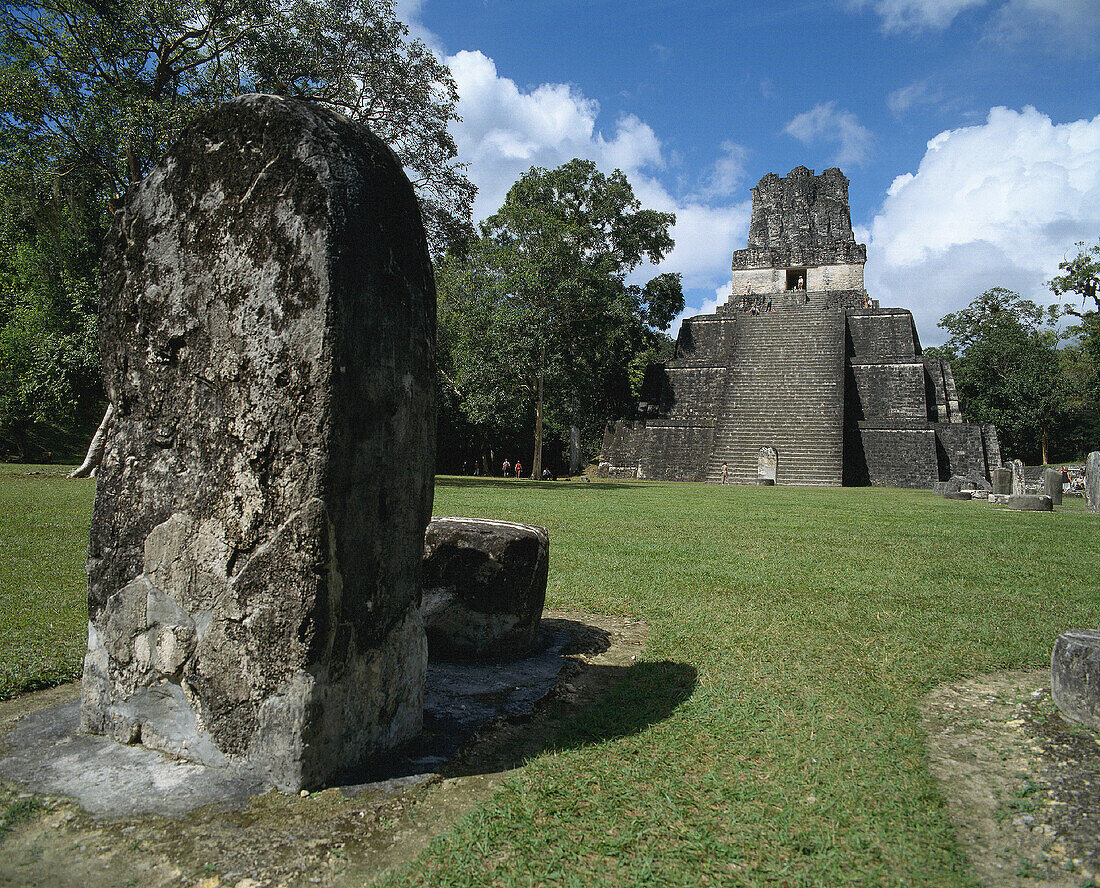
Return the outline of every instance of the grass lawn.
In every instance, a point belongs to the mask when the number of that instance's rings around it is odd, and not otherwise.
[[[434,514],[500,518],[544,524],[552,536],[548,608],[635,616],[650,625],[647,650],[606,701],[583,715],[549,752],[528,763],[491,799],[437,840],[415,865],[388,878],[388,885],[857,885],[973,885],[927,763],[915,704],[933,686],[982,672],[1047,665],[1055,636],[1067,627],[1100,625],[1100,520],[1072,499],[1056,514],[1012,513],[980,503],[949,501],[920,490],[727,487],[695,484],[555,483],[439,478]],[[92,486],[43,477],[0,474],[0,602],[9,621],[0,640],[6,693],[75,675],[84,648],[83,559]]]
[[[86,564],[89,524],[95,486],[94,480],[67,480],[64,475],[71,467],[0,464],[0,700],[25,691],[51,686],[79,678],[87,639]]]

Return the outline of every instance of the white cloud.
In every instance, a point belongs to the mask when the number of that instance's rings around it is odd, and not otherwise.
[[[890,32],[911,31],[909,32],[941,31],[947,28],[959,14],[970,8],[984,5],[987,0],[851,0],[850,6],[861,9],[869,7],[882,19],[883,30]]]
[[[524,92],[510,79],[500,76],[493,61],[479,52],[463,51],[446,58],[459,88],[460,101],[458,111],[463,120],[452,128],[462,159],[470,164],[469,176],[480,187],[474,217],[483,218],[500,207],[510,185],[531,166],[556,167],[575,157],[591,158],[607,171],[618,168],[628,173],[663,166],[661,143],[651,127],[632,114],[617,120],[613,134],[608,138],[595,128],[600,106],[569,84],[543,84]]]
[[[993,19],[991,37],[1009,42],[1034,41],[1039,34],[1061,51],[1095,51],[1095,40],[1100,36],[1100,0],[1009,0],[997,12]]]
[[[712,198],[729,196],[736,193],[745,176],[745,163],[749,150],[744,146],[727,139],[721,143],[721,154],[709,172],[703,190],[703,195]]]
[[[883,303],[912,309],[925,345],[943,341],[936,324],[945,313],[959,309],[989,287],[1005,286],[1039,302],[1057,302],[1044,285],[1077,240],[1094,241],[1100,228],[1100,117],[1057,125],[1031,106],[1018,112],[996,106],[981,125],[942,132],[931,140],[916,172],[897,176],[871,226],[867,271],[867,289]]]
[[[479,52],[460,52],[446,59],[459,87],[461,122],[452,128],[462,161],[468,162],[470,179],[480,188],[473,215],[481,220],[499,208],[510,186],[533,165],[552,169],[576,157],[592,159],[605,174],[619,168],[627,175],[642,206],[676,214],[677,221],[672,233],[676,246],[657,268],[640,268],[632,278],[639,283],[658,271],[681,272],[686,290],[709,291],[728,276],[731,251],[746,241],[751,205],[747,200],[730,204],[728,197],[743,176],[744,147],[726,141],[701,193],[690,197],[675,197],[655,176],[668,165],[661,142],[651,127],[633,114],[619,118],[607,136],[598,126],[599,105],[572,85],[545,83],[526,91],[498,72],[493,61]]]
[[[855,113],[837,108],[835,100],[825,103],[818,103],[811,110],[798,115],[787,124],[784,131],[806,145],[821,141],[838,143],[838,151],[833,161],[839,165],[861,164],[867,157],[873,138],[871,131],[859,123]]]
[[[887,106],[895,116],[900,118],[908,111],[917,106],[937,104],[942,101],[942,93],[937,90],[933,90],[927,80],[921,80],[905,86],[890,92],[887,97]]]

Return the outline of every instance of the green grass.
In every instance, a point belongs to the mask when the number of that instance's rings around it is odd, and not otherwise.
[[[982,672],[1047,665],[1056,634],[1073,626],[1100,626],[1100,517],[1085,514],[1077,499],[1056,514],[1012,513],[980,503],[948,501],[924,491],[733,487],[690,484],[540,483],[440,478],[433,513],[528,521],[550,528],[551,556],[548,608],[637,616],[651,627],[646,651],[608,698],[576,720],[548,752],[529,762],[493,797],[436,841],[415,865],[385,880],[391,885],[474,886],[491,885],[974,885],[928,765],[916,704],[931,687]],[[13,487],[23,484],[28,529],[2,528],[28,551],[24,589],[58,588],[65,613],[82,607],[81,567],[90,491],[41,478],[32,481],[0,478],[6,517]],[[66,618],[81,634],[40,642],[44,615],[21,610],[20,641],[4,639],[3,658],[34,665],[22,646],[58,647],[58,662],[75,672],[83,647],[83,619]],[[64,567],[65,583],[38,579],[35,570]],[[3,555],[4,595],[11,599],[8,557]],[[52,559],[33,556],[48,546],[57,551]]]
[[[94,481],[65,479],[69,466],[0,465],[0,700],[26,691],[55,685],[79,677],[87,635],[87,614],[85,565]]]

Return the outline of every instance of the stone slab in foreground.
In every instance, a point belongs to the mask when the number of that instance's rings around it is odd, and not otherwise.
[[[1050,496],[1042,495],[1023,494],[1018,495],[1014,494],[1007,497],[1005,504],[1009,510],[1024,511],[1053,511],[1053,504]]]
[[[1058,636],[1053,652],[1051,672],[1053,700],[1067,719],[1100,731],[1100,631],[1084,629],[1066,631]]]
[[[419,565],[432,494],[435,430],[433,385],[434,284],[416,198],[393,153],[363,127],[301,101],[252,94],[224,104],[186,129],[158,167],[128,193],[107,242],[103,270],[100,334],[107,392],[117,411],[98,480],[89,556],[89,644],[83,679],[82,728],[291,790],[322,784],[330,774],[415,735],[421,727],[426,648],[419,608]]]
[[[501,660],[527,655],[537,640],[545,598],[548,569],[549,534],[544,527],[493,520],[462,518],[433,518],[425,534],[423,567],[424,595],[422,608],[431,658]]]

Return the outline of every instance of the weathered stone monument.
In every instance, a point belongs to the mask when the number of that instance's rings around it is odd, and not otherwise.
[[[1053,511],[1053,503],[1051,497],[1046,495],[1026,494],[1013,494],[1006,497],[1005,504],[1009,510],[1020,511]]]
[[[1052,655],[1052,698],[1066,719],[1086,725],[1100,732],[1100,631],[1080,629],[1064,632],[1058,636]]]
[[[775,449],[771,447],[763,447],[758,451],[757,472],[757,483],[761,485],[774,485],[776,481],[778,470],[778,455]]]
[[[603,476],[718,481],[726,461],[731,482],[752,483],[758,478],[758,451],[768,446],[782,455],[774,482],[782,484],[931,486],[955,475],[978,474],[983,480],[1002,462],[994,426],[963,423],[950,364],[923,355],[910,311],[880,307],[868,296],[862,279],[867,247],[855,242],[848,204],[848,179],[835,167],[818,175],[800,166],[784,177],[769,173],[755,186],[747,249],[734,252],[732,296],[716,313],[683,321],[672,361],[649,368],[635,416],[608,425],[599,466]]]
[[[1002,466],[993,470],[992,475],[992,493],[999,495],[1011,495],[1013,491],[1013,480],[1014,474],[1011,468]]]
[[[512,659],[528,655],[537,642],[546,593],[549,555],[549,536],[545,527],[495,520],[448,517],[432,519],[424,538],[423,577],[424,589],[422,609],[432,659],[464,659],[497,660]]]
[[[433,389],[434,283],[417,201],[396,157],[366,129],[302,101],[252,94],[225,104],[187,128],[162,162],[127,195],[107,244],[101,299],[101,342],[107,391],[117,411],[98,481],[89,555],[89,645],[83,679],[82,728],[251,776],[286,790],[309,787],[419,732],[427,649],[420,611],[420,562],[432,498],[435,430]]]
[[[1021,460],[1017,459],[1010,462],[1010,467],[1013,473],[1012,480],[1012,495],[1017,496],[1021,496],[1026,494],[1026,481],[1025,468]]]
[[[1086,508],[1088,512],[1100,513],[1100,451],[1089,452],[1086,463]]]

